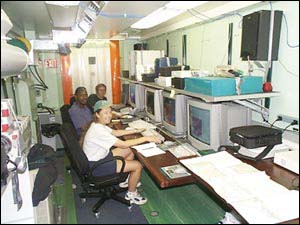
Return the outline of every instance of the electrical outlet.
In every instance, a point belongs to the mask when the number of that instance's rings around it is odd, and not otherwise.
[[[292,117],[281,114],[279,114],[278,117],[281,117],[283,122],[290,123],[294,122],[292,121],[297,121],[297,124],[299,124],[299,119],[297,118]]]
[[[290,150],[299,151],[299,143],[293,142],[289,140],[283,138],[282,140],[282,144],[286,145],[289,149]]]

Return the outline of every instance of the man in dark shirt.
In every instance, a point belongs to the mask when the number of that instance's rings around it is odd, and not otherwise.
[[[93,108],[96,102],[100,100],[107,100],[106,96],[105,98],[106,90],[106,85],[102,83],[98,84],[95,88],[96,94],[92,94],[88,97],[87,101],[87,105],[90,109],[92,113],[93,112]]]
[[[87,93],[86,89],[83,87],[78,87],[75,92],[75,98],[76,100],[72,106],[69,110],[69,113],[74,126],[78,135],[78,137],[80,136],[81,132],[90,121],[92,121],[92,114],[90,110],[86,105],[88,96]]]
[[[95,88],[96,94],[92,94],[88,97],[87,101],[87,105],[93,114],[94,110],[94,104],[100,100],[107,100],[106,95],[105,97],[106,91],[106,85],[102,83],[99,83]],[[117,112],[113,111],[112,110],[113,118],[116,118],[121,117],[121,114]]]

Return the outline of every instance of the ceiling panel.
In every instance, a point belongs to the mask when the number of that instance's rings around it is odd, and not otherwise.
[[[87,38],[92,39],[108,39],[120,33],[126,33],[129,35],[146,37],[147,35],[154,34],[158,35],[158,33],[166,31],[166,27],[174,27],[178,22],[194,19],[191,13],[186,12],[172,19],[150,29],[144,30],[131,29],[130,26],[144,16],[165,5],[169,1],[109,1],[100,12]],[[70,29],[75,23],[77,18],[81,18],[80,14],[84,11],[89,3],[89,1],[81,1],[79,6],[73,7],[50,6],[46,5],[44,1],[1,1],[1,6],[9,17],[14,25],[13,29],[17,34],[19,30],[35,30],[37,39],[52,39],[52,30],[55,26],[61,29]],[[198,15],[208,10],[216,8],[231,1],[210,1],[198,7],[197,6]]]
[[[166,4],[169,1],[110,1],[103,9],[100,14],[97,20],[88,37],[89,38],[109,38],[121,32],[123,32],[142,17],[147,15],[158,8]]]
[[[51,21],[46,7],[44,1],[1,1],[1,7],[6,13],[12,22],[14,26],[11,30],[15,31],[20,29],[25,30],[35,30],[37,37],[49,36],[49,31],[51,35],[52,26],[50,22]],[[22,33],[18,35],[23,35]]]
[[[59,27],[69,29],[74,24],[76,19],[74,16],[78,10],[78,8],[70,7],[66,10],[59,6],[49,6],[43,1],[1,1],[1,6],[11,20],[14,25],[12,31],[20,35],[24,35],[16,31],[23,30],[35,30],[37,39],[50,39],[52,36],[52,29]],[[102,10],[94,26],[90,32],[88,38],[109,38],[123,31],[139,19],[135,17],[141,17],[146,15],[158,8],[166,4],[167,1],[109,1],[107,5]],[[86,2],[82,3],[79,7],[86,7]]]

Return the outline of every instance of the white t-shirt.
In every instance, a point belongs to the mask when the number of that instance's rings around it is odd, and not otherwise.
[[[106,157],[109,153],[110,149],[115,143],[118,139],[118,138],[113,135],[112,134],[112,129],[107,126],[103,125],[99,123],[95,123],[93,122],[88,130],[84,139],[83,145],[83,149],[89,161],[97,161]]]

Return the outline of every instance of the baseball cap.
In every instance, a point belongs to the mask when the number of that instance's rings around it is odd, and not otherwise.
[[[98,111],[100,109],[106,108],[111,106],[111,104],[106,100],[100,100],[96,102],[94,106],[94,112]]]

